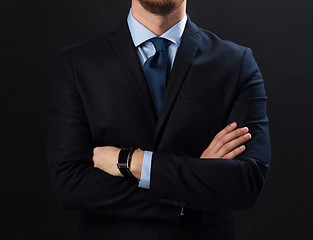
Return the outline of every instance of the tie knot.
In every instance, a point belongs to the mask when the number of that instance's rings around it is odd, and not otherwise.
[[[167,39],[155,37],[151,39],[150,40],[153,44],[157,52],[159,51],[163,51],[166,52],[165,40]]]

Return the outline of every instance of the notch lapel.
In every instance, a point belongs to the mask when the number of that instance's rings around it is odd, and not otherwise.
[[[158,142],[157,142],[162,132],[161,130],[166,121],[179,92],[195,55],[199,47],[200,42],[202,38],[198,33],[198,29],[196,25],[192,23],[188,15],[188,18],[182,38],[181,43],[176,55],[173,67],[165,93],[160,113],[159,119],[157,123],[156,130],[153,143],[153,149],[156,149]]]
[[[134,85],[151,119],[155,127],[157,123],[157,115],[155,111],[154,105],[151,97],[147,81],[146,80],[141,66],[138,57],[137,53],[130,34],[126,19],[114,30],[115,34],[111,38],[111,43],[122,64],[123,64],[130,77],[130,78]]]

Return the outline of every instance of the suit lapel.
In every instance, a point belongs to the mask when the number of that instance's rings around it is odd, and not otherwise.
[[[160,114],[159,119],[157,123],[155,135],[153,143],[153,149],[157,147],[157,142],[162,132],[161,130],[166,121],[179,92],[189,68],[198,49],[202,37],[198,33],[198,29],[196,25],[192,23],[188,15],[188,19],[186,25],[179,48],[176,55],[173,67],[165,93]]]
[[[157,115],[155,111],[154,105],[150,93],[149,88],[139,61],[135,46],[134,45],[128,28],[127,21],[124,20],[114,31],[115,33],[111,38],[111,43],[114,49],[120,60],[124,66],[130,77],[132,82],[133,82],[136,89],[151,119],[156,127],[157,121]]]

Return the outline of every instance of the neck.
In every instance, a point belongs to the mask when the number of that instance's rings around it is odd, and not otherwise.
[[[131,8],[131,12],[134,18],[143,25],[151,31],[158,36],[160,36],[171,28],[176,24],[185,16],[186,10],[186,1],[182,3],[180,7],[170,14],[166,15],[156,15],[151,13],[142,7],[140,3],[136,0],[133,0],[132,3]]]

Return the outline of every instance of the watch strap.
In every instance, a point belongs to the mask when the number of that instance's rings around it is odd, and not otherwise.
[[[131,172],[129,168],[130,167],[130,163],[132,155],[134,151],[134,149],[132,148],[124,148],[124,147],[120,150],[118,158],[117,166],[119,170],[123,176],[128,178],[132,178],[136,179],[136,178]]]

